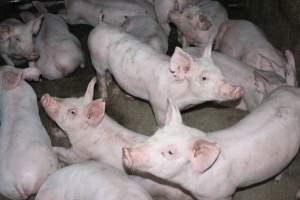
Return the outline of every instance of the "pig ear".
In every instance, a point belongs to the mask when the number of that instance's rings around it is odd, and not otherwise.
[[[95,85],[97,80],[95,76],[94,78],[92,78],[88,85],[87,89],[84,96],[84,100],[86,104],[90,104],[88,103],[92,102],[94,94],[94,87]]]
[[[190,154],[190,160],[192,164],[193,169],[201,173],[205,172],[208,169],[212,166],[217,159],[220,153],[220,146],[216,143],[203,139],[197,139],[193,141],[191,146],[192,146]]]
[[[177,26],[180,22],[181,15],[180,11],[176,10],[171,10],[168,15],[169,20],[175,24],[177,24]]]
[[[13,26],[11,26],[7,24],[1,24],[0,27],[0,41],[4,41],[8,39],[10,35],[11,32],[13,32]]]
[[[202,55],[202,58],[211,58],[213,43],[214,42],[209,42],[205,48]]]
[[[1,83],[4,88],[8,90],[13,89],[17,86],[22,78],[22,71],[20,70],[5,70],[2,75],[1,79]]]
[[[32,33],[35,34],[37,34],[39,31],[41,26],[42,20],[43,22],[43,18],[44,16],[42,15],[38,17],[37,18],[30,21],[29,24],[30,25],[32,29]]]
[[[165,123],[166,125],[173,124],[182,124],[183,122],[182,123],[182,118],[179,110],[176,106],[171,99],[168,98],[167,102],[168,106],[167,104],[167,110],[165,119]]]
[[[259,54],[256,65],[257,68],[267,71],[274,71],[274,65],[275,65],[277,64],[273,62],[273,61],[261,54]]]
[[[90,102],[86,109],[86,113],[87,123],[92,126],[97,126],[102,120],[104,116],[105,112],[105,102],[100,99],[96,100],[95,100],[91,102]]]
[[[193,64],[193,60],[191,56],[187,53],[182,50],[181,48],[177,47],[176,47],[174,52],[171,58],[170,65],[170,71],[173,73],[177,80],[183,80],[185,79],[188,72],[190,71]]]
[[[296,70],[295,65],[295,61],[293,53],[289,50],[286,50],[285,53],[285,55],[287,59],[286,73],[285,76],[286,82],[287,84],[292,86],[297,87]]]
[[[253,72],[254,76],[256,91],[264,94],[271,90],[270,85],[270,84],[269,80],[260,73],[256,71]]]

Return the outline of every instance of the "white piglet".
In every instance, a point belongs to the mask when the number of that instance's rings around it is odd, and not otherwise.
[[[40,187],[47,178],[51,174],[58,169],[58,161],[51,147],[51,142],[47,133],[40,120],[36,96],[29,84],[22,80],[22,71],[8,66],[5,66],[0,69],[0,77],[1,81],[0,90],[0,123],[1,121],[0,131],[0,193],[9,198],[17,200],[22,199],[26,199],[31,195],[37,193]]]
[[[131,2],[127,6],[128,2],[116,1],[111,1],[109,5],[104,4],[96,1],[74,0],[71,1],[67,0],[65,2],[67,11],[65,17],[68,23],[73,24],[87,24],[93,26],[97,26],[101,22],[105,22],[112,25],[121,27],[127,32],[131,34],[136,37],[143,42],[147,43],[155,49],[160,52],[167,52],[168,46],[168,41],[167,36],[162,29],[153,16],[147,14],[147,12],[139,12],[140,9],[132,10],[135,6],[139,7],[139,4],[135,5],[136,2]],[[112,16],[116,15],[117,13],[121,22],[116,22]],[[117,8],[122,6],[124,4],[123,8]],[[133,4],[131,9],[130,6],[131,4]]]
[[[35,61],[30,63],[31,67],[39,69],[42,76],[50,80],[59,79],[71,73],[79,66],[84,67],[84,57],[79,40],[75,36],[69,32],[67,25],[62,18],[56,15],[48,13],[47,11],[40,2],[33,2],[34,5],[44,17],[44,20],[40,31],[37,36],[36,41],[36,47],[39,51],[40,55],[39,59]],[[26,18],[32,18],[29,13],[23,13],[23,17],[26,21]]]
[[[147,137],[129,130],[119,124],[105,114],[105,103],[101,99],[93,100],[94,86],[96,82],[96,78],[91,80],[84,96],[77,98],[62,98],[52,97],[48,94],[43,95],[41,99],[41,103],[47,113],[59,126],[66,134],[68,137],[72,146],[71,148],[57,147],[53,147],[59,159],[65,163],[70,164],[88,160],[93,160],[106,163],[116,168],[125,172],[122,162],[122,147],[127,146],[127,147],[146,140]],[[154,181],[148,176],[145,177],[131,176],[132,180],[133,179],[149,192],[153,196],[166,198],[170,200],[191,200],[192,198],[177,188],[169,186],[157,179]]]
[[[35,200],[73,200],[77,199],[84,200],[133,200],[150,200],[152,199],[148,193],[135,182],[128,178],[125,174],[111,166],[99,162],[89,161],[69,166],[59,170],[48,178],[39,191]]]
[[[223,23],[220,28],[216,38],[215,49],[223,53],[233,57],[239,59],[248,64],[259,69],[270,71],[274,72],[283,77],[285,77],[285,71],[288,60],[283,56],[281,52],[276,49],[268,40],[263,32],[254,24],[249,21],[245,20],[230,20]]]
[[[224,78],[222,74],[211,58],[211,45],[207,47],[202,57],[195,59],[178,47],[175,50],[171,58],[163,54],[158,53],[147,45],[142,43],[130,35],[111,26],[101,23],[90,33],[88,43],[91,56],[92,62],[97,72],[100,83],[100,91],[102,98],[107,98],[105,75],[107,69],[114,77],[119,85],[127,92],[132,95],[149,101],[154,112],[157,121],[159,125],[163,125],[167,102],[167,98],[171,98],[180,109],[207,101],[215,100],[218,101],[237,99],[242,96],[242,89],[232,84]]]
[[[123,158],[124,164],[132,170],[137,169],[140,171],[145,171],[179,184],[191,192],[197,199],[206,200],[230,200],[237,188],[244,187],[258,183],[268,179],[278,174],[290,163],[297,153],[300,145],[300,90],[290,86],[282,86],[276,90],[259,106],[247,116],[235,125],[229,128],[215,132],[207,134],[197,129],[188,127],[183,124],[180,114],[177,108],[170,102],[168,108],[169,109],[166,118],[166,125],[145,142],[137,145],[133,148],[123,148]]]
[[[14,66],[26,60],[30,60],[29,61],[38,59],[39,55],[39,51],[35,46],[35,37],[39,31],[42,21],[42,17],[40,17],[29,21],[25,24],[18,20],[13,18],[4,20],[0,24],[0,53],[2,57],[9,66]]]

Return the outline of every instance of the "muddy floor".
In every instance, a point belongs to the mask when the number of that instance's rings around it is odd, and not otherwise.
[[[106,113],[122,125],[130,129],[145,135],[152,135],[157,128],[151,108],[148,103],[139,99],[128,98],[122,90],[119,94],[109,97],[107,102]],[[53,81],[43,80],[40,82],[34,82],[30,83],[35,90],[39,99],[44,93],[48,93],[54,96],[63,97],[82,96],[90,79],[96,75],[91,65],[86,45],[87,33],[92,29],[88,26],[84,26],[80,25],[71,27],[72,32],[76,34],[81,39],[86,55],[86,67],[83,69],[78,68],[74,73],[63,79]],[[283,175],[280,181],[276,182],[273,178],[263,183],[247,188],[239,190],[234,196],[233,200],[291,200],[295,199],[295,195],[298,188],[300,188],[300,156],[298,155],[290,165],[283,171]],[[204,131],[214,131],[228,127],[234,124],[244,117],[247,113],[242,111],[220,106],[212,103],[208,103],[186,111],[183,114],[184,123],[190,126],[198,128]],[[40,106],[41,118],[47,130],[50,132],[52,128],[57,126],[46,115]],[[68,141],[56,138],[51,135],[53,145],[68,145]],[[113,81],[109,88],[109,94],[112,94],[118,87]],[[6,200],[6,198],[0,196],[0,200]],[[96,88],[96,99],[99,95]]]

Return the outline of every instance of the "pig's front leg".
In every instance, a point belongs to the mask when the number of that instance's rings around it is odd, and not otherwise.
[[[14,68],[15,65],[10,57],[6,54],[1,54],[2,59],[3,58],[7,65],[13,66]]]
[[[60,161],[69,164],[74,164],[87,160],[87,159],[82,156],[78,155],[72,148],[66,149],[68,148],[58,147],[52,147],[53,150],[56,154],[59,160]]]
[[[99,86],[98,85],[100,96],[101,94],[101,98],[104,100],[108,97],[107,93],[106,78],[105,74],[105,70],[100,72],[98,71],[97,70],[97,75]]]
[[[41,73],[41,72],[36,66],[35,62],[29,62],[29,67],[22,70],[23,71],[23,75],[24,79],[29,80],[39,81]]]
[[[65,132],[58,128],[53,128],[50,133],[52,135],[58,138],[66,138],[67,137]]]
[[[167,103],[163,103],[167,101],[159,101],[159,99],[164,99],[162,98],[158,98],[152,97],[151,99],[150,97],[150,102],[153,112],[155,116],[156,121],[158,126],[161,127],[164,125],[165,120],[165,116],[167,105]]]

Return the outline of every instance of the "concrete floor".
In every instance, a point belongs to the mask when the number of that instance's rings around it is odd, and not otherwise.
[[[108,98],[106,111],[108,115],[124,126],[142,134],[148,135],[152,135],[156,129],[156,126],[151,108],[148,103],[137,99],[130,99],[124,95],[126,94],[122,92],[119,95]],[[291,200],[295,199],[295,195],[298,188],[300,188],[300,156],[298,155],[295,159],[284,171],[281,181],[277,182],[272,179],[263,183],[244,189],[239,190],[234,196],[233,200]],[[213,131],[222,129],[231,126],[237,122],[248,113],[230,108],[222,107],[212,103],[206,103],[183,113],[184,123],[190,126],[198,128],[204,131]],[[31,84],[35,90],[39,99],[44,93],[48,93],[54,96],[63,97],[82,96],[90,79],[96,75],[89,60],[87,59],[87,66],[83,69],[78,68],[74,73],[63,79],[54,81],[42,80],[44,81],[36,83],[32,82]],[[90,27],[86,26],[75,26],[70,29],[81,39],[87,58],[89,57],[86,46],[86,40]],[[42,120],[47,130],[57,126],[46,115],[40,106],[40,112]],[[52,137],[53,145],[67,145],[68,142],[58,138]],[[109,88],[109,94],[111,94],[113,89],[118,86],[113,82]],[[6,198],[0,196],[0,200],[6,200]],[[98,91],[95,96],[99,96]]]

